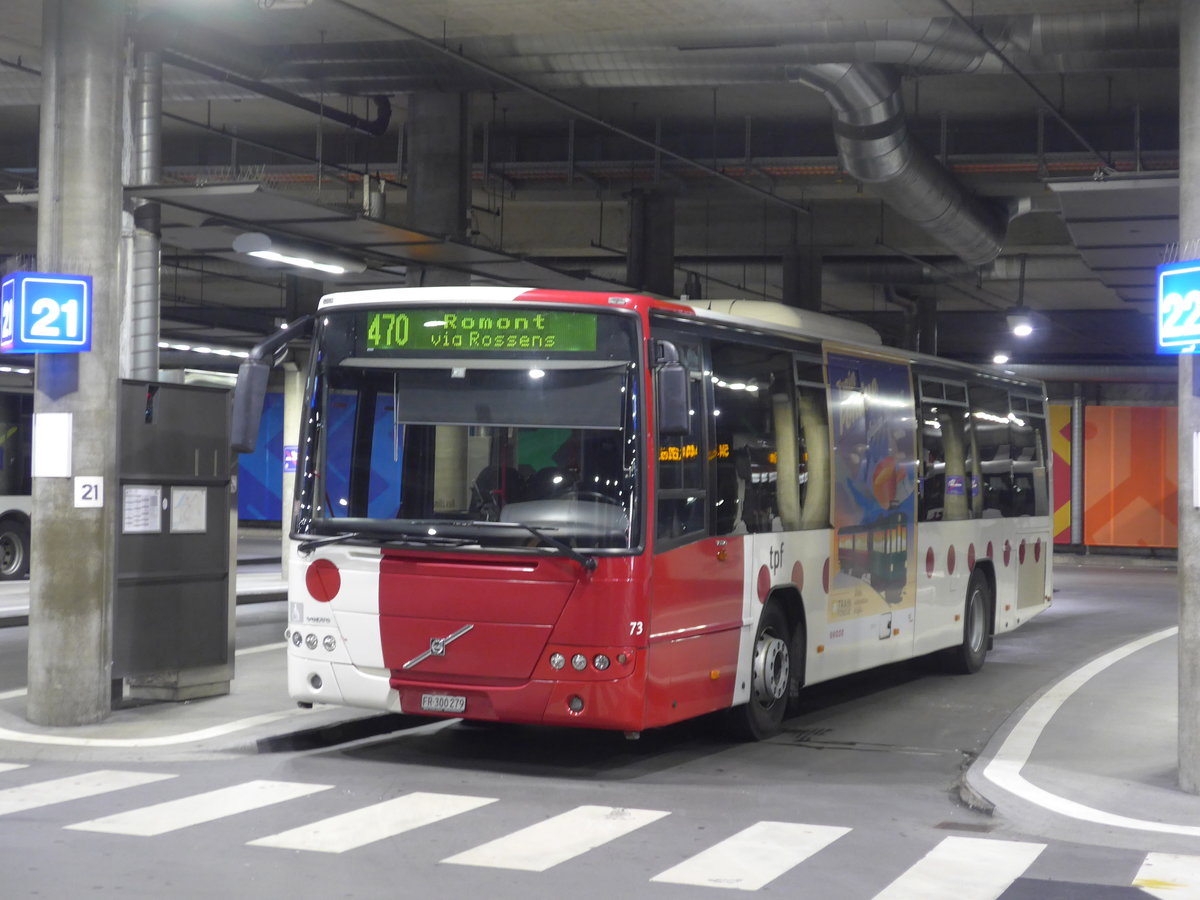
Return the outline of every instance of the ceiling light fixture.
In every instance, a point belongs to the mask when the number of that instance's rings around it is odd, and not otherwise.
[[[1034,321],[1032,311],[1022,306],[1018,306],[1007,313],[1007,323],[1012,334],[1022,338],[1030,336],[1034,330]]]
[[[992,362],[997,365],[1002,365],[1008,363],[1010,359],[1009,355],[1003,351],[997,351],[993,357]]]
[[[360,260],[347,259],[301,247],[282,243],[264,233],[257,232],[239,234],[233,241],[233,251],[268,261],[335,275],[363,272],[366,264]]]
[[[1032,311],[1024,306],[1024,295],[1026,271],[1026,255],[1022,254],[1020,258],[1017,305],[1007,313],[1007,323],[1012,334],[1020,338],[1030,337],[1034,330],[1034,317]]]

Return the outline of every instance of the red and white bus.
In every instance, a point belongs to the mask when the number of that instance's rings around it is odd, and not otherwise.
[[[774,734],[803,685],[936,651],[962,673],[980,669],[994,635],[1014,629],[1050,604],[1050,519],[1044,391],[1040,384],[883,346],[873,329],[827,316],[757,301],[672,302],[641,296],[494,287],[443,287],[335,293],[324,297],[315,316],[289,561],[289,691],[296,700],[436,716],[620,730],[630,734],[724,709],[746,737]],[[290,335],[283,332],[258,347],[241,372],[235,406],[235,445],[247,446],[272,354]]]

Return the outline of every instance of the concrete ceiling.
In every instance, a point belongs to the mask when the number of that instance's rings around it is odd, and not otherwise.
[[[164,203],[163,335],[183,340],[202,335],[243,343],[309,302],[323,287],[235,255],[231,239],[244,230],[269,230],[363,259],[368,269],[336,285],[402,283],[408,266],[434,261],[477,281],[594,287],[625,282],[628,193],[635,188],[670,192],[675,202],[676,294],[693,272],[704,296],[782,297],[784,256],[792,247],[821,262],[823,309],[869,322],[898,342],[916,304],[937,303],[940,354],[982,361],[1003,345],[1018,363],[1119,364],[1153,362],[1153,268],[1178,236],[1178,3],[1155,0],[636,0],[316,0],[293,9],[286,0],[147,0],[136,5],[137,32],[164,47],[163,185],[148,192]],[[14,268],[36,251],[36,207],[16,194],[36,191],[42,12],[40,0],[7,0],[0,42],[0,186],[12,202],[0,205],[0,252]],[[409,97],[424,90],[469,92],[474,186],[468,235],[450,243],[414,227],[405,210]],[[878,182],[882,97],[893,87],[897,121],[928,170],[914,189]],[[962,223],[918,224],[924,199],[945,189],[979,214],[983,250],[964,251]],[[1003,336],[1003,312],[1020,301],[1043,314],[1045,327],[1021,344]],[[363,215],[363,173],[383,176],[386,203]],[[264,95],[281,91],[316,102],[325,116]],[[349,127],[332,116],[348,113],[380,133]]]

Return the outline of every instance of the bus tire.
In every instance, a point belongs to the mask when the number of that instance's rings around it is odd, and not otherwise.
[[[989,636],[988,620],[992,605],[990,584],[985,574],[978,569],[972,573],[968,585],[963,618],[963,640],[961,644],[948,650],[946,659],[950,670],[958,674],[973,674],[983,667],[988,650]]]
[[[30,527],[28,522],[19,516],[11,515],[0,518],[0,581],[23,579],[29,575],[30,549]]]
[[[790,675],[788,680],[787,715],[794,715],[799,712],[801,695],[805,682],[805,678],[807,647],[807,632],[805,622],[800,618],[793,629],[789,650],[789,659]]]
[[[788,703],[788,689],[791,671],[789,631],[786,617],[777,603],[768,603],[763,610],[757,629],[752,650],[750,697],[748,702],[729,709],[729,724],[734,735],[743,740],[756,741],[771,737],[780,731]]]

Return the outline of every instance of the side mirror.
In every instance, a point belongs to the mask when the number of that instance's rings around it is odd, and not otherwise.
[[[255,450],[270,373],[274,363],[275,354],[283,350],[289,340],[297,336],[312,320],[312,315],[304,315],[269,337],[254,347],[245,361],[240,365],[233,397],[231,429],[231,450],[236,453],[250,453]]]
[[[657,359],[656,370],[656,422],[658,435],[666,437],[684,436],[691,432],[690,418],[689,383],[687,368],[680,362],[677,348],[669,341],[657,341],[655,346]]]
[[[267,362],[260,359],[248,359],[240,364],[233,396],[231,431],[231,449],[236,453],[251,453],[255,450],[269,377],[272,366]]]

